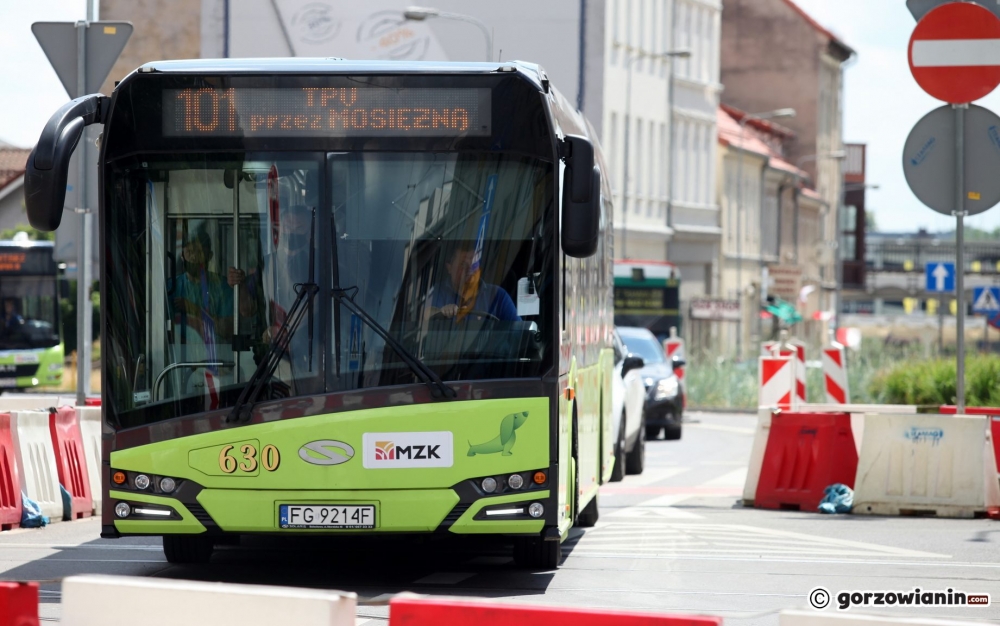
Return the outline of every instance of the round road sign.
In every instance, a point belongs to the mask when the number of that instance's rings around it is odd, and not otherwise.
[[[908,54],[911,71],[918,84],[932,97],[954,104],[969,103],[984,97],[1000,85],[1000,19],[991,11],[974,3],[956,2],[943,5],[927,13],[920,21],[911,36]]]
[[[920,201],[937,212],[950,216],[956,209],[956,186],[955,113],[951,106],[943,106],[932,111],[919,121],[911,132],[905,144],[903,158],[904,174],[911,189]],[[970,105],[965,117],[964,149],[965,179],[964,183],[965,211],[971,215],[986,211],[1000,202],[1000,133],[1000,117],[983,107]]]

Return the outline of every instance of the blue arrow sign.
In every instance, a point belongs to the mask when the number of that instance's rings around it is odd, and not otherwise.
[[[955,291],[955,263],[950,263],[942,262],[940,263],[928,263],[925,268],[926,276],[926,291],[930,292],[945,293],[950,293]]]
[[[982,314],[992,316],[1000,313],[1000,287],[978,287],[974,289],[972,309],[973,314]]]

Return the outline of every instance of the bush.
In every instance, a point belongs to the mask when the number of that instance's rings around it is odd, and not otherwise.
[[[956,403],[957,366],[953,359],[944,360],[936,359],[922,361],[912,360],[897,363],[887,368],[871,381],[871,393],[879,395],[885,403],[922,405],[931,407]],[[992,355],[974,355],[966,358],[966,404],[970,406],[1000,406],[1000,357]]]

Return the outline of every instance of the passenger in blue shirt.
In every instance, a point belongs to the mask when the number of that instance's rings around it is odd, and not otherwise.
[[[475,251],[475,245],[466,244],[457,246],[445,263],[446,275],[436,284],[431,301],[432,315],[439,314],[447,318],[453,319],[459,316],[462,299],[463,286],[470,277]],[[502,321],[521,321],[514,303],[505,290],[498,286],[477,279],[478,285],[473,306],[467,310],[461,311],[463,315],[476,311],[485,312]]]

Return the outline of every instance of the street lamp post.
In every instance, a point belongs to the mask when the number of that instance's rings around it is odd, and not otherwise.
[[[737,239],[737,277],[736,284],[741,313],[740,320],[737,324],[737,357],[740,361],[743,357],[743,325],[742,321],[745,316],[743,309],[744,299],[742,286],[742,235],[742,218],[744,199],[743,163],[747,154],[744,145],[746,125],[751,121],[795,117],[797,111],[792,108],[783,108],[757,114],[746,114],[739,121],[740,132],[737,171],[737,182],[738,186],[737,195],[736,223]]]
[[[692,53],[688,50],[679,50],[660,53],[650,53],[643,50],[626,47],[626,69],[627,73],[624,122],[625,126],[623,144],[624,154],[622,196],[622,258],[628,258],[627,251],[627,229],[630,145],[632,64],[635,60],[646,57],[659,58],[667,60],[675,58],[689,58]]]
[[[493,40],[491,32],[485,23],[474,17],[462,14],[443,11],[435,8],[414,6],[410,6],[404,11],[403,15],[407,20],[416,21],[424,21],[428,19],[435,18],[447,19],[469,23],[475,25],[481,30],[486,42],[486,61],[493,61]]]

